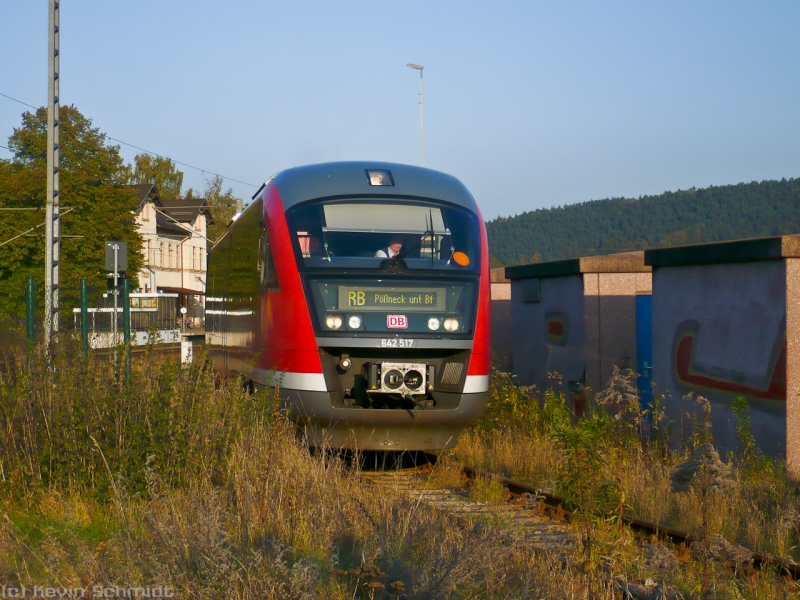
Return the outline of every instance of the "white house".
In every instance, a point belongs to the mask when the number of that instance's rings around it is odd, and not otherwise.
[[[207,277],[207,225],[214,222],[208,203],[203,198],[185,198],[165,199],[160,196],[155,184],[141,184],[132,186],[137,191],[139,200],[135,213],[137,228],[143,238],[144,265],[139,275],[139,293],[162,292],[179,293],[179,305],[187,308],[187,317],[194,326],[202,326]]]

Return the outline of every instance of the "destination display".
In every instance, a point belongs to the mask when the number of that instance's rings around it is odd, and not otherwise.
[[[445,311],[446,303],[446,288],[397,288],[354,286],[339,286],[338,306],[339,310],[380,311],[401,309],[405,311]]]

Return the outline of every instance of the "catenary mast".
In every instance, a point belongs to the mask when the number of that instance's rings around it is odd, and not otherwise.
[[[49,7],[48,30],[48,93],[47,116],[47,189],[45,235],[46,239],[45,274],[45,295],[44,336],[45,348],[48,353],[54,336],[59,330],[59,301],[60,225],[60,210],[59,206],[60,182],[59,174],[60,166],[60,125],[59,78],[60,63],[59,50],[59,12],[59,0],[48,0]]]

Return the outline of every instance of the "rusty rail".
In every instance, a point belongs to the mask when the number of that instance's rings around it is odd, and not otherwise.
[[[686,531],[667,526],[623,512],[623,520],[632,530],[645,536],[653,535],[675,544],[683,543],[687,546],[693,542],[699,541],[697,537]],[[530,484],[509,478],[501,477],[501,481],[511,494],[519,496],[529,494],[537,496],[543,499],[545,506],[551,509],[561,509],[568,517],[572,512],[567,499],[559,495],[545,492]],[[800,563],[755,552],[751,556],[754,568],[760,569],[771,567],[777,568],[783,575],[788,575],[795,581],[800,580]],[[468,478],[473,479],[480,475],[488,477],[494,477],[498,475],[464,466],[463,471]]]

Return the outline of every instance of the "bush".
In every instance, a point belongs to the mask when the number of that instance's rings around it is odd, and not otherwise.
[[[124,373],[124,361],[96,354],[86,362],[74,340],[66,339],[48,364],[40,351],[27,353],[0,350],[0,484],[10,493],[30,495],[41,489],[69,489],[83,491],[108,500],[113,485],[123,486],[131,493],[148,494],[148,470],[153,471],[169,486],[180,486],[200,475],[220,483],[229,450],[243,426],[268,417],[270,409],[267,394],[252,395],[235,383],[215,387],[214,371],[201,358],[187,368],[158,354],[153,346],[136,360],[128,374]]]

